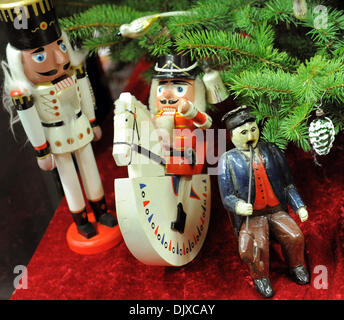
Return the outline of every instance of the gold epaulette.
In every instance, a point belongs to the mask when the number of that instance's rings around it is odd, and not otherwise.
[[[86,71],[83,65],[82,64],[73,68],[75,70],[77,79],[81,79],[85,77],[86,75]]]
[[[14,105],[16,109],[20,111],[25,110],[31,108],[34,104],[33,96],[28,94],[24,94],[19,90],[14,90],[10,92],[10,95],[12,99]]]

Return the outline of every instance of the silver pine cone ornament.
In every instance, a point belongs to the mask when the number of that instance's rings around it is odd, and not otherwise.
[[[324,116],[323,112],[317,112],[317,119],[312,121],[309,127],[309,136],[310,142],[315,152],[319,155],[325,155],[329,153],[334,141],[335,137],[335,131],[334,126],[330,118]]]

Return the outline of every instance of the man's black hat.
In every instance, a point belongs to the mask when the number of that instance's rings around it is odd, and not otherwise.
[[[242,125],[247,122],[252,122],[256,120],[256,117],[250,113],[251,109],[245,105],[228,112],[222,117],[221,121],[224,121],[226,125],[227,129],[232,130]]]
[[[163,55],[159,57],[157,62],[155,66],[155,71],[157,71],[157,74],[153,76],[153,78],[162,79],[185,78],[183,79],[195,79],[199,71],[197,67],[197,61],[192,61],[189,55],[167,54],[169,55]]]
[[[55,13],[52,0],[20,0],[16,1],[0,0],[0,28],[4,30],[10,44],[14,47],[20,50],[25,50],[39,48],[57,40],[61,35],[61,31]]]

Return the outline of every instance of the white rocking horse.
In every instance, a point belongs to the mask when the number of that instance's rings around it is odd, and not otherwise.
[[[210,216],[211,196],[210,177],[204,173],[190,176],[173,176],[165,175],[166,162],[163,156],[163,149],[151,114],[145,106],[129,93],[122,93],[115,103],[113,156],[118,166],[128,166],[128,178],[115,179],[115,192],[117,216],[119,224],[125,243],[132,254],[140,261],[149,265],[174,266],[181,266],[187,264],[195,258],[201,249],[207,233]]]

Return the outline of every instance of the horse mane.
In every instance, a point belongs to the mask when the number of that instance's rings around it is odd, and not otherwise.
[[[134,96],[130,95],[131,97],[130,96],[131,106],[132,104],[135,108],[136,110],[136,114],[140,112],[140,116],[144,116],[143,117],[140,122],[143,120],[148,120],[153,127],[156,128],[155,122],[154,121],[153,116],[148,107],[138,100]],[[126,96],[127,99],[130,97]],[[122,106],[119,108],[123,108],[123,106]],[[128,100],[127,101],[128,103]]]
[[[137,112],[138,110],[141,111],[144,115],[144,116],[150,120],[154,125],[155,127],[154,121],[152,115],[147,106],[146,106],[142,104],[138,104],[137,106],[136,104]]]

